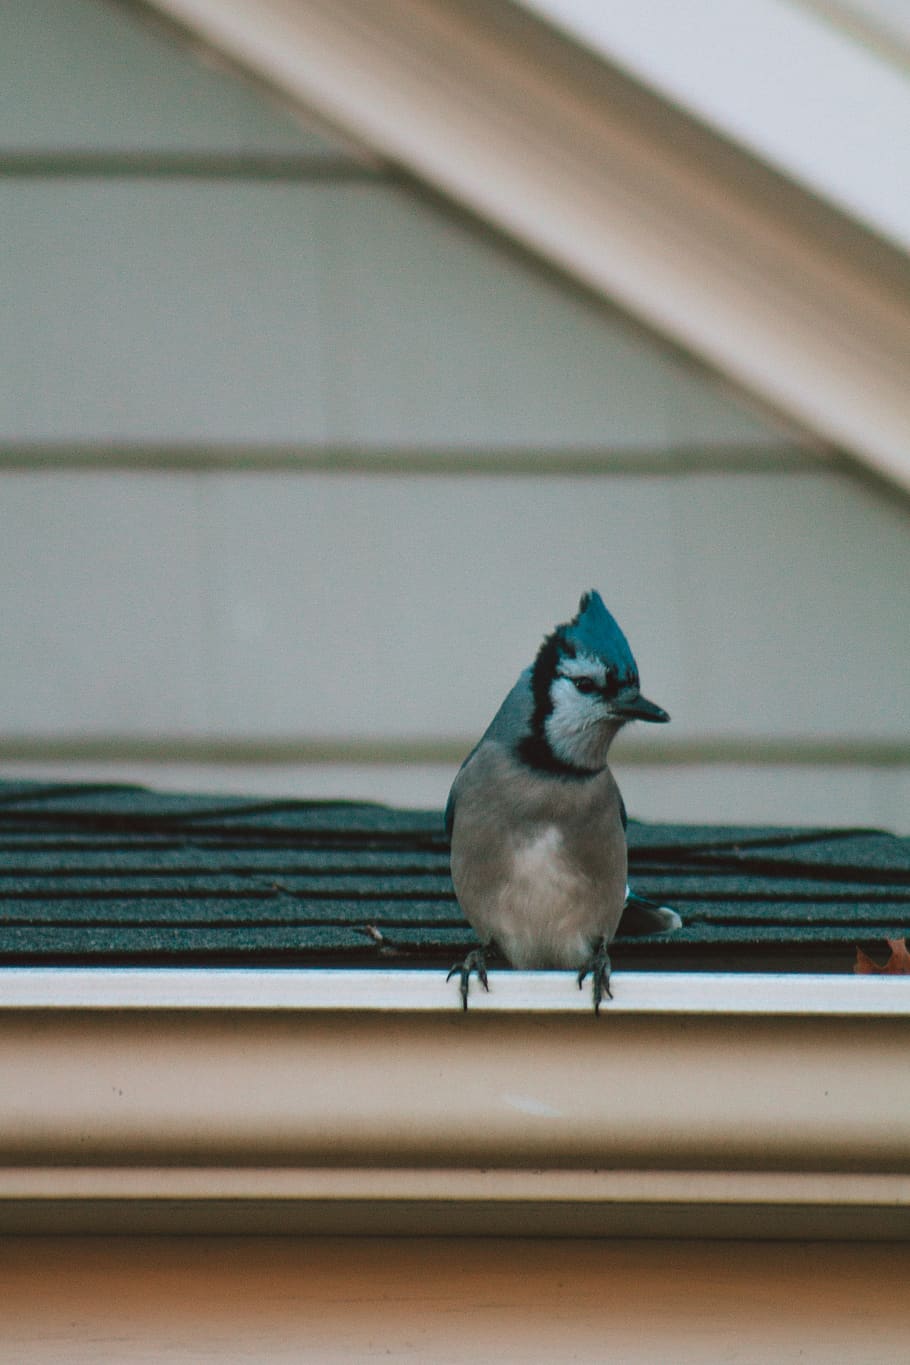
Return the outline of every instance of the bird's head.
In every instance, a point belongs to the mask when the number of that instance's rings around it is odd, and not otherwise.
[[[583,595],[577,615],[569,622],[556,628],[543,642],[533,667],[531,680],[534,702],[530,748],[525,754],[537,764],[570,773],[595,772],[605,765],[608,747],[618,730],[631,719],[666,723],[670,715],[641,694],[637,667],[625,636],[595,590]]]

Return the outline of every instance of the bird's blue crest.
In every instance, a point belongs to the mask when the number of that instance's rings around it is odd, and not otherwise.
[[[615,619],[607,609],[599,593],[592,589],[581,598],[578,612],[571,622],[558,628],[558,635],[578,651],[594,656],[615,667],[620,677],[637,677],[637,666],[626,638]]]

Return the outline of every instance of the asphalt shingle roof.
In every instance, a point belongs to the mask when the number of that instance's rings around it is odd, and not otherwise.
[[[291,965],[447,965],[474,940],[454,898],[441,812],[401,810],[366,804],[265,801],[162,794],[137,787],[0,783],[0,964]],[[629,823],[630,877],[637,893],[678,908],[685,928],[670,937],[616,940],[614,966],[639,969],[851,970],[857,945],[884,959],[884,938],[910,936],[910,840],[874,830],[820,830],[650,825]]]

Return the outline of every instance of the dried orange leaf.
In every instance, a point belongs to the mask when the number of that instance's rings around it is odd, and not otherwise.
[[[885,964],[879,965],[858,947],[854,972],[862,974],[910,974],[910,952],[907,948],[906,939],[886,940],[891,953]]]

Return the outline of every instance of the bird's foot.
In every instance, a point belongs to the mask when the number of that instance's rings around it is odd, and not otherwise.
[[[485,992],[489,990],[488,978],[483,948],[477,948],[469,952],[462,962],[454,964],[446,978],[447,983],[454,976],[458,974],[460,978],[460,991],[463,1010],[467,1011],[468,1005],[469,986],[471,975],[475,973]]]
[[[603,939],[588,964],[584,966],[578,974],[577,980],[579,989],[582,988],[585,978],[590,974],[592,978],[592,988],[593,1002],[595,1015],[599,1015],[600,1005],[604,995],[611,1000],[610,980],[611,966],[608,950],[607,940]]]

